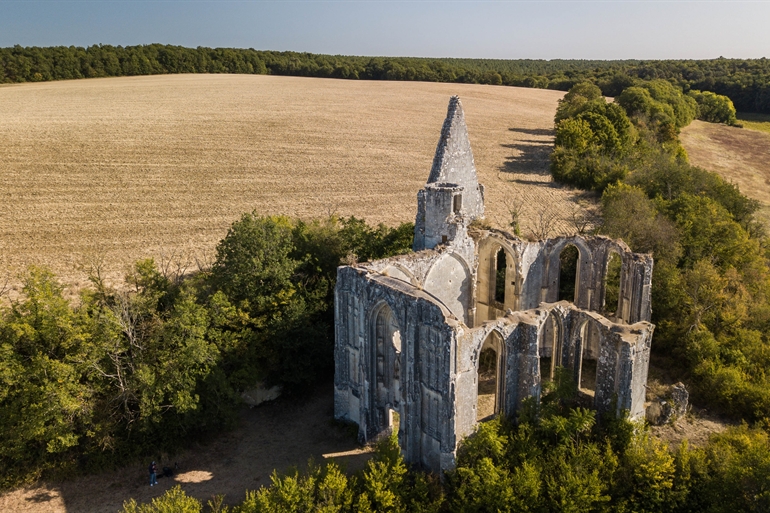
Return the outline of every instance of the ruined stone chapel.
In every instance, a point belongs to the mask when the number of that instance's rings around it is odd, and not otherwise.
[[[650,294],[653,262],[651,255],[633,253],[623,242],[604,237],[572,236],[532,242],[498,230],[477,227],[484,213],[484,188],[478,181],[460,98],[452,96],[427,183],[419,193],[412,254],[339,267],[335,295],[335,417],[358,423],[360,439],[368,440],[395,428],[406,461],[433,471],[452,469],[460,441],[487,415],[513,415],[527,397],[539,399],[543,386],[560,366],[572,374],[582,396],[598,410],[638,418],[644,415],[645,392],[652,334]],[[612,259],[618,259],[619,279],[611,306],[606,301],[608,267]],[[568,250],[577,252],[573,283],[565,283],[560,256]]]

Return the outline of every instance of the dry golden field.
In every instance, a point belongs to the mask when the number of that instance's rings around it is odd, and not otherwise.
[[[0,86],[0,183],[4,200],[0,205],[0,270],[15,275],[30,264],[45,264],[75,288],[87,283],[80,265],[102,260],[111,280],[120,280],[127,266],[138,258],[179,256],[209,260],[229,225],[245,211],[313,218],[334,212],[389,224],[414,220],[417,192],[427,178],[450,94],[461,95],[480,179],[487,187],[487,219],[498,226],[507,223],[507,204],[522,205],[525,233],[538,227],[541,211],[556,218],[553,233],[570,230],[568,220],[580,194],[552,183],[548,170],[554,111],[562,92],[532,89],[474,85],[356,81],[248,75],[177,75],[83,80]]]
[[[770,226],[770,134],[755,130],[732,127],[699,121],[695,121],[683,129],[680,137],[683,145],[688,153],[691,163],[717,173],[738,186],[741,191],[749,197],[760,201],[762,207],[758,213],[758,217],[763,220],[766,226]]]

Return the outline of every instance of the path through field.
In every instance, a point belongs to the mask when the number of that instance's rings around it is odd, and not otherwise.
[[[450,95],[461,95],[480,179],[486,185],[488,221],[503,227],[509,218],[506,205],[521,205],[525,235],[544,212],[555,218],[552,233],[570,230],[568,220],[581,194],[554,184],[547,170],[552,143],[553,116],[561,91],[476,85],[340,80],[248,75],[177,75],[97,79],[0,86],[0,231],[0,272],[17,273],[31,263],[47,265],[75,288],[87,283],[82,266],[101,261],[111,281],[121,280],[127,266],[137,259],[183,257],[189,260],[210,261],[216,245],[232,222],[246,211],[313,218],[334,212],[392,224],[414,220],[417,192],[426,181]]]

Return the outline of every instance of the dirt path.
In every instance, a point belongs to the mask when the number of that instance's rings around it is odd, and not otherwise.
[[[715,416],[711,416],[704,414],[690,414],[661,426],[652,426],[650,429],[653,436],[666,443],[672,449],[678,448],[687,439],[689,448],[700,447],[706,445],[711,435],[723,432],[734,424],[724,419]]]
[[[282,400],[243,411],[240,427],[231,432],[217,437],[210,445],[194,447],[168,461],[158,461],[160,467],[179,463],[179,473],[173,478],[160,478],[158,486],[149,487],[146,465],[126,468],[97,476],[76,479],[60,483],[49,483],[15,491],[0,497],[0,511],[7,513],[24,512],[47,513],[115,513],[121,509],[124,501],[133,498],[140,502],[148,502],[178,483],[187,493],[205,501],[217,494],[224,494],[228,503],[236,503],[243,500],[246,490],[269,484],[272,470],[285,471],[293,466],[303,467],[311,456],[318,463],[330,458],[352,471],[362,469],[371,454],[360,449],[351,433],[333,423],[333,386],[328,384],[320,388],[309,400],[298,405]]]

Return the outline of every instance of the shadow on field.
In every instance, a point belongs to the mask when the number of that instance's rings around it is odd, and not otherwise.
[[[499,170],[503,173],[514,175],[507,178],[511,182],[531,184],[552,187],[556,186],[551,179],[549,167],[550,162],[549,158],[553,148],[553,130],[539,129],[529,129],[511,128],[510,131],[533,136],[533,138],[520,139],[508,144],[504,144],[500,146],[513,150],[514,154],[508,157]]]
[[[519,133],[535,136],[550,137],[554,137],[554,129],[544,129],[540,128],[536,129],[518,128],[509,128],[509,131]]]
[[[172,477],[159,477],[157,486],[149,487],[148,462],[97,475],[57,483],[39,484],[34,487],[14,492],[15,500],[10,496],[2,497],[0,510],[61,513],[118,512],[125,501],[134,498],[140,503],[147,503],[178,484],[188,494],[205,502],[217,495],[225,495],[225,503],[236,504],[245,499],[245,492],[270,484],[273,470],[284,473],[296,468],[303,471],[311,458],[318,465],[332,460],[350,474],[363,469],[372,452],[357,444],[354,430],[333,420],[333,383],[324,383],[304,401],[278,400],[252,409],[244,408],[239,425],[236,429],[213,438],[208,444],[191,446],[181,455],[156,458],[159,469],[178,466]]]

